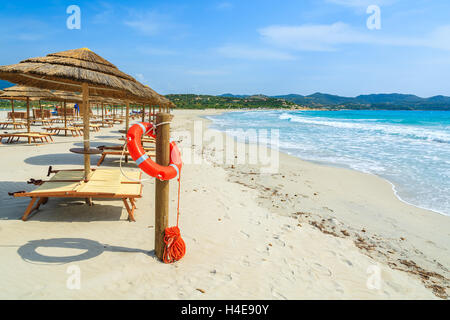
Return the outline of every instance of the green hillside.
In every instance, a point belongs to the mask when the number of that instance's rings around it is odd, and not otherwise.
[[[265,108],[265,109],[272,108],[292,108],[298,106],[294,103],[283,99],[273,98],[261,95],[258,95],[242,98],[226,96],[198,95],[188,94],[173,94],[165,96],[176,104],[178,109],[204,109],[208,108],[219,109],[233,109],[248,108],[252,109]]]

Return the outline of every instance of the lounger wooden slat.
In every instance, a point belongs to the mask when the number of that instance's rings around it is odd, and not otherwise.
[[[59,179],[75,179],[81,176],[84,172],[76,169],[74,170],[60,170],[49,181],[45,182],[31,192],[19,193],[15,193],[13,197],[31,197],[31,200],[23,215],[22,220],[26,221],[31,213],[47,202],[49,198],[75,198],[122,199],[128,214],[128,219],[135,222],[134,212],[136,208],[135,200],[142,197],[143,186],[139,181],[141,178],[141,172],[126,171],[127,177],[137,178],[138,182],[134,182],[125,177],[123,177],[119,170],[110,169],[106,170],[95,170],[87,183],[83,180],[65,181]],[[35,207],[33,206],[39,198],[39,200]]]
[[[84,172],[82,171],[60,171],[56,173],[50,180],[75,180],[79,181],[83,180],[84,176]]]

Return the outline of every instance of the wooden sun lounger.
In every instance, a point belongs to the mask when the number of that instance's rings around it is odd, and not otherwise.
[[[31,133],[23,132],[18,132],[14,133],[0,134],[0,143],[3,138],[7,138],[6,144],[7,143],[11,143],[18,142],[21,138],[25,138],[34,143],[38,143],[40,139],[41,144],[42,143],[47,142],[53,142],[52,134],[50,133],[30,132]]]
[[[27,124],[23,122],[19,122],[8,121],[4,122],[0,122],[1,129],[7,129],[8,127],[8,126],[12,125],[14,129],[20,129],[25,128],[25,127]]]
[[[44,129],[51,133],[58,135],[62,132],[60,131],[64,131],[64,135],[67,135],[67,132],[70,131],[71,135],[74,137],[82,136],[83,134],[81,129],[77,127],[45,127]]]
[[[37,119],[33,119],[31,122],[34,124],[38,123],[39,121],[41,124],[42,125],[51,125],[52,121],[48,119],[43,119],[35,118]]]
[[[99,120],[90,121],[92,122],[90,123],[95,124],[100,126],[101,127],[113,127],[113,123],[105,121]]]
[[[89,128],[90,126],[90,130],[96,132],[100,131],[101,125],[95,124],[90,123]],[[72,126],[77,128],[82,131],[84,130],[84,124],[79,123],[76,123],[72,124]]]
[[[111,119],[107,119],[110,121],[114,124],[121,124],[125,121],[123,119],[117,118],[113,118]]]
[[[64,118],[62,117],[52,117],[47,120],[50,120],[51,124],[56,123],[64,123]]]
[[[31,197],[31,200],[24,213],[21,220],[26,221],[31,213],[47,203],[49,198],[59,198],[112,199],[122,199],[128,214],[128,221],[135,221],[134,212],[136,208],[136,199],[141,198],[143,187],[141,183],[136,181],[141,179],[141,172],[125,172],[130,179],[122,176],[119,170],[114,169],[100,170],[96,169],[87,182],[83,180],[83,170],[63,170],[59,171],[48,181],[44,182],[32,192],[24,192],[14,193],[14,197]]]

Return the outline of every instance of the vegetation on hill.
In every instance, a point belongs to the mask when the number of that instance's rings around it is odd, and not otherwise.
[[[189,94],[173,94],[165,96],[176,104],[177,108],[184,109],[204,109],[208,108],[219,109],[235,109],[246,108],[251,109],[266,108],[283,108],[285,109],[298,107],[295,103],[281,99],[263,96],[262,95],[250,96],[242,98],[227,96],[197,95]]]

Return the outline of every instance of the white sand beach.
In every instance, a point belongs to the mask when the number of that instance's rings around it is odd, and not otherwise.
[[[143,198],[137,201],[136,222],[129,222],[122,202],[94,200],[95,206],[89,207],[82,200],[52,199],[26,222],[20,220],[29,199],[8,197],[8,192],[34,189],[25,182],[30,178],[45,179],[49,165],[59,169],[82,168],[83,156],[70,153],[69,148],[82,145],[81,138],[55,137],[55,143],[38,146],[21,144],[1,145],[0,212],[0,299],[434,299],[447,298],[450,291],[450,218],[442,215],[406,204],[396,197],[390,183],[378,177],[350,170],[319,165],[280,153],[280,171],[275,174],[260,174],[256,165],[229,165],[207,161],[200,164],[186,163],[182,171],[182,184],[180,229],[187,248],[186,256],[176,264],[165,265],[154,256],[154,180],[150,179],[144,182]],[[199,116],[222,111],[176,110],[171,128],[173,137],[183,130],[193,130],[193,121],[202,121],[205,129],[210,121]],[[91,134],[93,146],[119,143],[121,125]],[[179,143],[182,150],[190,149],[206,158],[216,151],[206,143],[200,148],[191,141],[184,140]],[[176,206],[177,184],[174,180],[171,184],[171,208],[170,225],[176,224]],[[74,270],[80,270],[81,288],[74,289],[67,285]],[[106,158],[102,168],[119,168],[118,157]],[[137,171],[133,162],[124,166]],[[99,156],[92,156],[92,166],[96,164]]]

